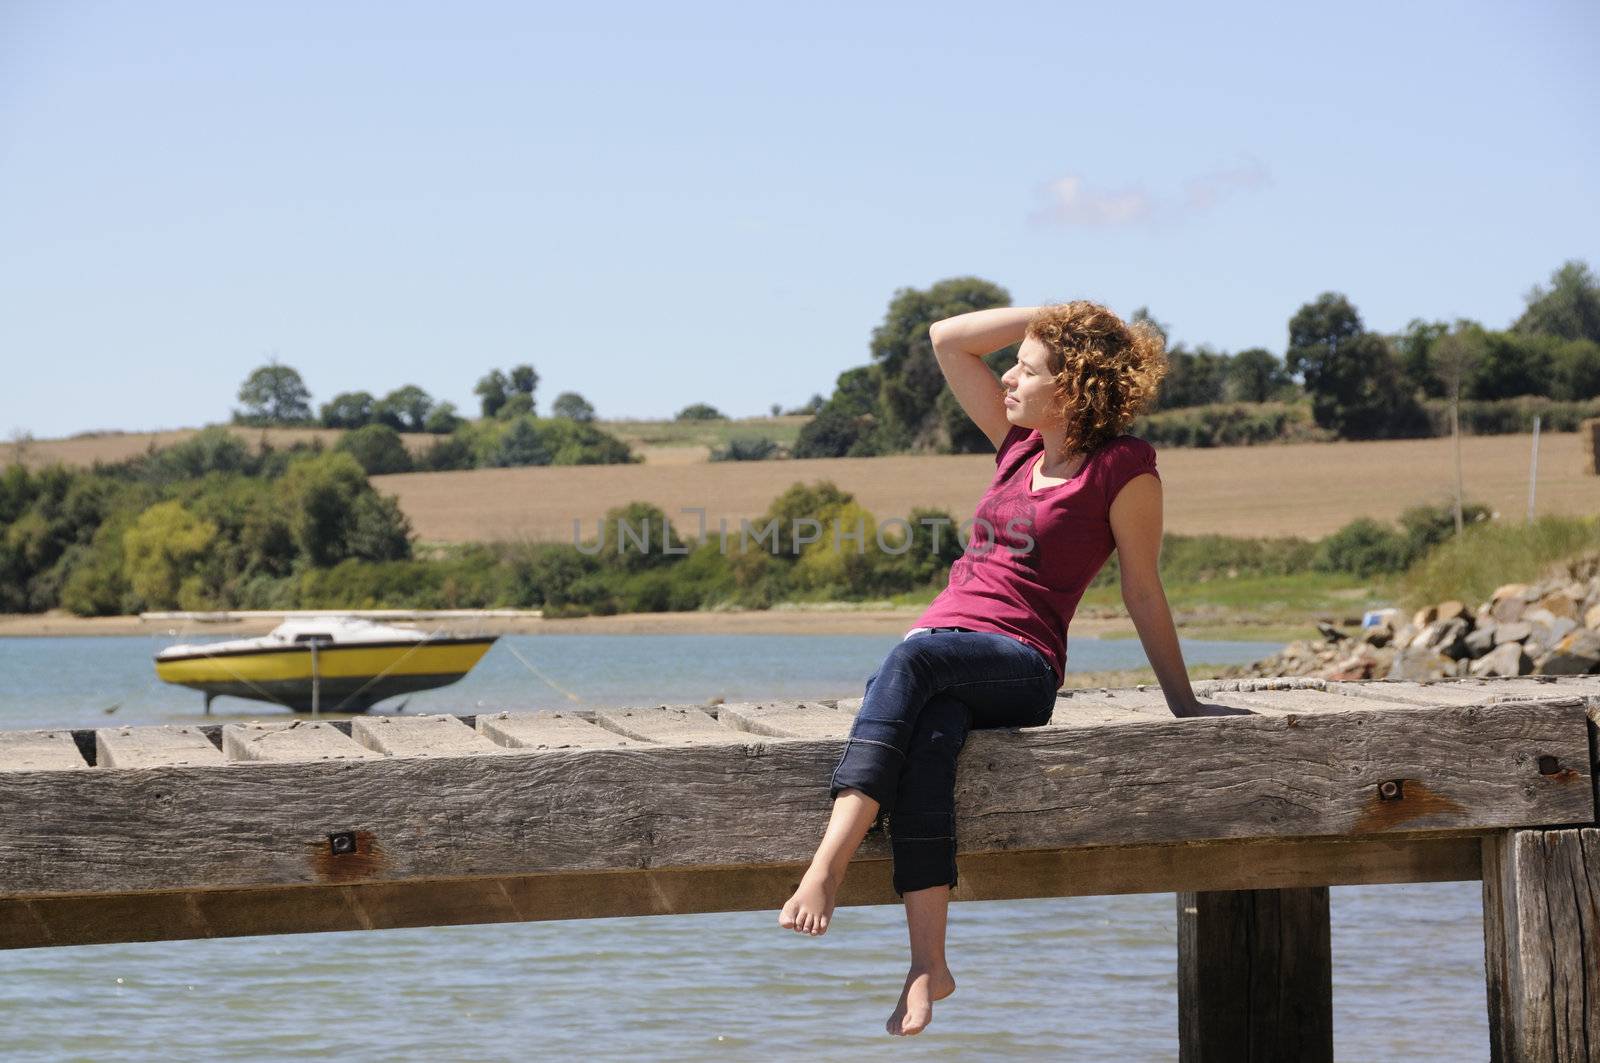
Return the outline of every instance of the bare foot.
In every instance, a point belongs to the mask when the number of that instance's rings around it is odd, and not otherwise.
[[[890,1034],[908,1036],[920,1033],[932,1020],[932,1002],[944,999],[955,991],[955,981],[947,966],[929,969],[911,968],[897,1006],[885,1026]]]
[[[838,882],[824,871],[808,868],[795,892],[782,909],[778,921],[780,926],[813,936],[820,936],[828,928],[835,905],[835,898]]]

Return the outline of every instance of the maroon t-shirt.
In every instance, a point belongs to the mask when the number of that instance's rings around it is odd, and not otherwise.
[[[1013,425],[996,453],[997,473],[977,508],[965,553],[952,564],[948,584],[915,622],[918,627],[957,626],[1009,635],[1037,649],[1053,664],[1059,681],[1065,678],[1067,628],[1084,591],[1116,547],[1107,516],[1112,501],[1125,483],[1144,472],[1158,475],[1154,446],[1134,435],[1117,436],[1089,455],[1077,474],[1065,482],[1033,490],[1032,469],[1044,451],[1038,431]]]

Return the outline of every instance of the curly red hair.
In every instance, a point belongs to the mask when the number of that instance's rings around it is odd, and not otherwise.
[[[1062,455],[1094,451],[1122,432],[1153,401],[1168,370],[1164,339],[1158,330],[1142,320],[1129,324],[1103,305],[1085,300],[1041,307],[1030,320],[1026,333],[1047,348],[1046,366],[1055,379],[1056,393],[1067,426]]]

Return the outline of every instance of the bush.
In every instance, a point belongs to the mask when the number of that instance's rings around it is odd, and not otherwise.
[[[409,472],[413,469],[413,461],[398,433],[386,424],[369,424],[360,428],[344,433],[334,450],[350,454],[368,475],[378,475]]]
[[[725,415],[709,404],[701,403],[695,403],[684,408],[675,415],[675,420],[680,421],[711,420],[719,420],[726,419]]]
[[[1313,566],[1318,571],[1335,572],[1367,577],[1381,573],[1398,572],[1406,568],[1407,546],[1405,535],[1371,518],[1359,518],[1321,540]]]
[[[779,456],[781,449],[777,442],[767,437],[747,437],[731,439],[724,446],[712,449],[708,459],[713,462],[728,461],[757,461],[766,460]]]

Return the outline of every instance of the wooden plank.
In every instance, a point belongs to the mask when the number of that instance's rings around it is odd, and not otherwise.
[[[1383,680],[1359,682],[1327,681],[1325,690],[1344,695],[1421,707],[1482,705],[1490,702],[1493,692],[1489,687],[1491,682],[1472,679],[1461,679],[1422,683]]]
[[[727,743],[741,740],[740,732],[719,724],[715,718],[698,708],[675,706],[661,706],[652,708],[605,710],[595,712],[595,722],[602,727],[633,739],[655,743]]]
[[[1595,928],[1600,925],[1600,828],[1569,830],[1509,830],[1483,840],[1485,958],[1492,1062],[1517,1063],[1526,1060],[1585,1061],[1600,1058],[1600,939]]]
[[[89,767],[71,732],[62,730],[0,732],[0,772],[50,771],[80,769]]]
[[[599,727],[590,720],[569,714],[545,712],[531,713],[502,712],[491,715],[479,715],[476,720],[477,731],[488,739],[504,747],[533,750],[568,750],[635,747],[645,744]]]
[[[155,783],[136,772],[11,773],[0,777],[0,891],[11,894],[245,887],[376,880],[780,863],[806,860],[829,815],[825,783],[843,748],[843,740],[739,741],[727,742],[448,758],[371,759],[164,769]],[[963,755],[957,789],[958,843],[964,853],[1109,845],[1386,834],[1593,822],[1586,718],[1578,705],[1518,703],[1499,706],[1322,713],[1299,718],[1251,716],[1173,720],[1078,729],[1048,728],[974,732]],[[372,855],[329,856],[328,836],[367,837]],[[471,816],[417,815],[427,808],[472,808]],[[168,799],[149,799],[154,784]],[[1399,782],[1390,796],[1379,785]]]
[[[288,722],[255,722],[226,725],[223,729],[223,751],[227,759],[234,761],[280,762],[379,759],[382,755],[355,742],[332,724],[324,721],[295,720]]]
[[[579,873],[382,883],[322,884],[280,889],[230,889],[95,896],[56,895],[0,900],[0,949],[85,944],[538,920],[765,910],[776,912],[797,885],[804,863],[696,869],[655,869],[626,873]],[[955,900],[987,900],[1269,886],[1477,880],[1481,839],[1473,836],[1229,843],[963,855]],[[896,903],[886,852],[855,861],[838,897],[842,907]]]
[[[828,738],[848,735],[852,721],[849,716],[815,702],[729,703],[718,707],[717,722],[725,727],[758,735],[786,738]]]
[[[1324,887],[1177,893],[1180,1063],[1227,1063],[1256,1060],[1291,1060],[1297,1063],[1330,1063],[1334,1060],[1329,891]]]
[[[502,752],[503,748],[479,734],[454,716],[446,715],[425,715],[421,716],[380,716],[358,717],[351,721],[351,737],[363,746],[378,753],[393,756],[465,756],[484,753],[491,754]]]
[[[102,768],[141,768],[201,764],[221,764],[225,755],[198,728],[179,726],[128,726],[96,730],[96,766]]]

